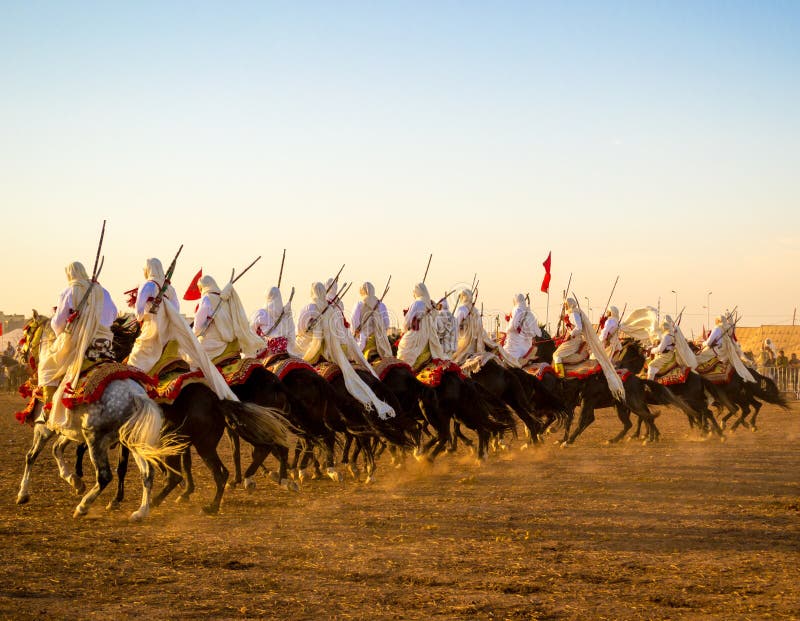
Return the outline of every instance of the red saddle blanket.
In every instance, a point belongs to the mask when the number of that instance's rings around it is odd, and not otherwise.
[[[95,402],[100,398],[109,383],[116,380],[133,379],[150,391],[155,388],[156,383],[154,379],[138,368],[117,362],[110,362],[96,365],[80,376],[76,386],[67,386],[61,401],[67,408],[72,409]]]
[[[270,356],[264,363],[265,368],[274,374],[281,380],[290,372],[297,369],[306,369],[312,371],[316,371],[313,367],[302,359],[279,354],[279,355]]]
[[[389,358],[379,359],[371,363],[380,380],[383,381],[385,377],[391,369],[399,367],[408,369],[409,371],[413,372],[412,367],[405,362],[395,357],[387,357]]]
[[[235,358],[223,362],[216,366],[229,386],[235,386],[243,384],[247,381],[255,369],[262,368],[262,362],[253,358]]]
[[[720,361],[716,356],[707,362],[698,366],[696,370],[698,374],[714,384],[725,384],[730,381],[735,370],[729,363]]]
[[[339,376],[341,375],[341,369],[334,363],[322,361],[313,366],[318,374],[322,376],[326,381],[331,382]]]
[[[436,387],[440,385],[444,373],[449,372],[457,373],[461,379],[466,379],[459,365],[451,361],[438,359],[433,359],[428,363],[418,372],[416,376],[418,380],[427,385],[432,387]]]

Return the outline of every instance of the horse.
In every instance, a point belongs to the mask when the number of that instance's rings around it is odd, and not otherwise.
[[[686,412],[691,410],[684,401],[656,382],[647,382],[630,373],[624,375],[625,401],[621,402],[614,398],[603,375],[599,373],[591,375],[584,379],[560,379],[553,373],[547,373],[542,376],[542,382],[551,394],[560,395],[570,409],[564,425],[564,436],[561,442],[562,447],[572,444],[577,438],[595,419],[594,411],[598,408],[613,407],[624,427],[617,435],[609,439],[608,443],[616,443],[623,439],[632,426],[630,418],[631,412],[635,413],[647,428],[645,442],[655,441],[661,436],[654,419],[658,416],[649,409],[648,402],[676,407]],[[554,342],[544,331],[543,336],[536,339],[538,360],[550,363],[556,348]],[[579,420],[576,429],[570,434],[574,413],[574,408],[580,404]]]
[[[96,473],[96,484],[83,495],[73,514],[74,518],[86,515],[92,504],[112,479],[107,450],[117,443],[129,449],[142,475],[142,498],[140,507],[129,516],[132,521],[140,521],[149,515],[154,468],[184,448],[173,436],[160,434],[164,419],[161,409],[148,395],[142,384],[133,379],[113,379],[104,386],[98,399],[86,405],[81,405],[70,411],[70,421],[66,427],[54,431],[45,426],[41,411],[44,404],[36,400],[32,414],[35,420],[33,445],[26,455],[25,469],[17,498],[17,504],[24,504],[30,500],[29,487],[31,470],[37,456],[48,440],[56,434],[60,436],[55,454],[58,461],[66,441],[85,442]],[[31,320],[41,342],[45,344],[55,337],[46,318],[37,315]],[[25,353],[38,361],[39,352],[29,345]],[[64,477],[63,463],[59,462],[59,469]]]
[[[219,457],[217,447],[225,429],[231,430],[255,446],[288,449],[288,434],[291,427],[278,409],[244,401],[221,399],[204,383],[192,383],[184,386],[172,403],[161,404],[166,420],[165,431],[174,435],[185,446],[180,455],[172,455],[167,461],[167,480],[163,488],[153,499],[154,506],[158,506],[184,478],[187,486],[179,497],[180,501],[188,500],[194,489],[191,467],[190,445],[194,447],[211,473],[215,483],[215,493],[211,502],[203,506],[203,512],[210,514],[218,513],[229,472]],[[141,328],[131,315],[123,315],[117,319],[112,327],[115,337],[115,355],[120,359],[126,359]]]

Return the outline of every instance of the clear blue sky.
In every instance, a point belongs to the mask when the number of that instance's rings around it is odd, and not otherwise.
[[[11,313],[48,308],[64,284],[63,265],[77,258],[91,265],[100,221],[109,219],[103,282],[121,304],[121,292],[138,284],[145,257],[160,256],[166,263],[180,243],[186,244],[175,280],[180,290],[199,267],[221,279],[259,254],[266,256],[237,287],[250,311],[276,278],[281,249],[289,248],[285,283],[299,287],[294,306],[305,303],[310,282],[332,275],[346,261],[345,280],[373,280],[379,290],[390,272],[395,284],[387,300],[395,312],[407,306],[430,251],[435,253],[429,281],[435,293],[479,275],[487,313],[507,312],[513,292],[537,291],[547,251],[553,250],[553,291],[562,289],[571,270],[576,294],[599,314],[617,273],[621,280],[613,302],[631,307],[654,304],[686,306],[688,326],[700,327],[709,290],[713,313],[739,304],[746,324],[787,323],[800,297],[800,174],[800,2],[436,3],[93,3],[39,2],[0,5],[0,193],[6,256],[0,310]],[[534,296],[534,311],[544,316],[544,297]]]

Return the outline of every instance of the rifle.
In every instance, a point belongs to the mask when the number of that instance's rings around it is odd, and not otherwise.
[[[597,330],[599,331],[601,322],[605,317],[606,313],[619,279],[619,274],[616,278],[610,294],[601,316],[601,321],[598,322],[598,326]]]
[[[183,248],[183,244],[182,243],[166,272],[164,281],[160,288],[149,309],[147,312],[154,315],[156,313],[171,282],[171,278],[174,272],[177,260]]]
[[[425,283],[433,255],[431,253],[428,260],[424,275],[422,281],[423,285]]]
[[[560,329],[563,322],[564,316],[564,311],[563,307],[566,300],[568,290],[571,283],[572,273],[570,273],[567,288],[563,292],[562,301],[562,305],[559,313],[560,317],[557,326],[555,337],[557,338],[559,335]]]
[[[277,319],[272,326],[266,333],[261,336],[266,339],[277,327],[281,322],[286,312],[286,307],[291,305],[295,293],[295,289],[296,288],[292,287],[289,300],[286,305],[284,305]]]
[[[74,323],[87,303],[92,290],[97,283],[97,279],[102,269],[104,262],[104,257],[100,255],[105,233],[106,220],[103,221],[102,229],[92,273],[90,283],[88,288],[79,302],[75,310],[69,315],[65,329],[66,332],[71,333],[73,328]]]
[[[336,302],[341,300],[341,299],[348,291],[353,283],[350,283],[345,286],[343,290],[335,296],[332,300],[328,301],[326,306],[318,316],[312,319],[312,320],[303,332],[306,333],[312,330],[316,324],[330,307],[336,304]]]
[[[220,294],[220,298],[202,330],[198,336],[198,338],[205,335],[215,319],[216,314],[223,301]],[[260,260],[261,256],[259,255],[256,259],[251,262],[239,275],[234,278],[235,270],[232,271],[231,278],[227,286],[235,284],[244,274],[252,268],[254,264]]]
[[[277,287],[280,288],[282,277],[284,266],[286,254],[286,249],[284,249],[283,252],[281,263],[278,280],[277,283]]]
[[[361,320],[359,324],[354,333],[357,337],[367,321],[374,313],[379,307],[388,292],[391,279],[391,274],[388,279],[383,293],[375,307],[376,308],[369,309],[369,311]]]
[[[326,294],[330,291],[333,286],[338,282],[338,279],[343,270],[345,266],[345,264],[343,264],[331,282],[331,283],[326,289]]]

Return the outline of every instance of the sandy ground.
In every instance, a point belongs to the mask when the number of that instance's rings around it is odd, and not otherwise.
[[[658,421],[665,439],[656,445],[602,443],[619,429],[613,412],[605,409],[576,445],[563,451],[551,443],[527,452],[515,448],[478,467],[466,452],[446,456],[432,468],[412,463],[396,471],[383,459],[375,485],[308,481],[300,493],[284,492],[260,476],[255,492],[230,491],[218,516],[201,515],[200,506],[211,494],[210,477],[199,459],[194,460],[199,490],[188,505],[168,501],[143,524],[130,524],[126,518],[139,505],[139,480],[133,464],[123,512],[104,510],[113,490],[107,489],[86,518],[71,518],[77,499],[58,475],[48,450],[35,467],[31,503],[20,507],[13,503],[31,433],[10,415],[21,403],[14,397],[0,397],[2,444],[0,476],[0,616],[4,618],[130,618],[429,619],[733,619],[800,618],[800,450],[800,405],[787,412],[765,407],[759,432],[737,431],[725,443],[688,436],[686,420],[668,411]]]

